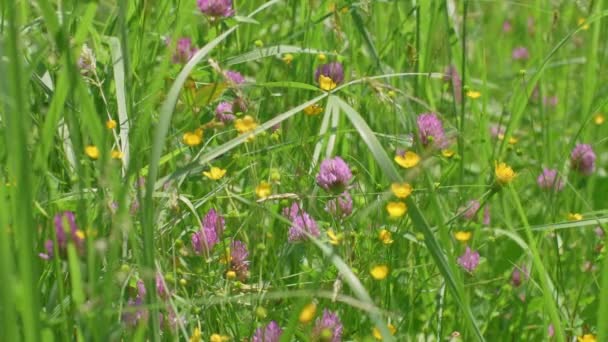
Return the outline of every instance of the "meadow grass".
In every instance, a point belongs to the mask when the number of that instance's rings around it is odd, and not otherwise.
[[[0,198],[0,339],[8,341],[306,341],[608,341],[608,262],[604,262],[608,201],[608,150],[606,66],[606,1],[459,1],[303,0],[29,1],[1,0],[0,43]]]

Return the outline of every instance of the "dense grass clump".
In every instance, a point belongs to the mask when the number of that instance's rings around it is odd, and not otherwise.
[[[11,341],[301,341],[608,341],[608,263],[604,261],[608,204],[608,131],[604,112],[608,111],[606,20],[608,6],[605,1],[494,1],[316,0],[3,1],[1,6],[0,65],[0,204],[0,340]]]

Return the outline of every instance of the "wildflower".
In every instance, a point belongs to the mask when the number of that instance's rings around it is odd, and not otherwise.
[[[420,161],[421,157],[414,152],[410,151],[407,151],[402,154],[397,154],[394,159],[397,164],[404,168],[411,168],[417,165]]]
[[[123,154],[120,150],[116,149],[113,149],[111,152],[111,158],[114,159],[122,159],[124,155]]]
[[[502,29],[504,33],[508,33],[512,31],[512,25],[510,21],[508,20],[506,20],[503,22]]]
[[[592,174],[595,170],[595,164],[596,156],[591,146],[587,144],[577,144],[572,151],[570,160],[571,164],[571,168],[575,170],[584,175],[588,175]]]
[[[456,231],[454,234],[454,236],[457,241],[462,242],[464,243],[469,241],[470,240],[472,236],[472,232],[468,231]]]
[[[380,331],[377,327],[374,327],[372,333],[375,339],[378,340],[382,340],[382,335]],[[396,331],[396,328],[390,323],[388,323],[387,326],[388,329],[391,334],[391,335],[395,335]]]
[[[387,279],[386,278],[389,273],[389,267],[386,265],[378,265],[373,267],[370,271],[370,273],[374,279],[379,280]]]
[[[446,148],[449,142],[445,136],[444,129],[441,121],[436,114],[432,113],[425,113],[418,116],[417,120],[418,132],[418,136],[422,145],[426,147],[432,144],[435,147],[442,148]]]
[[[228,80],[237,85],[239,85],[245,82],[245,77],[244,79],[243,75],[236,71],[227,70],[225,73],[226,78],[228,78]]]
[[[337,156],[337,157],[326,159],[321,163],[319,172],[316,177],[317,184],[326,190],[336,190],[340,191],[345,189],[352,177],[351,171],[347,163],[341,158]]]
[[[391,218],[397,218],[401,217],[406,214],[407,210],[407,205],[403,202],[389,202],[386,207],[386,209],[388,213]]]
[[[455,66],[448,66],[446,69],[444,79],[446,82],[451,80],[452,89],[454,94],[454,98],[456,103],[460,103],[462,100],[462,81],[460,76]]]
[[[319,66],[316,70],[314,79],[318,82],[320,88],[324,90],[329,91],[335,89],[338,85],[342,83],[344,79],[344,72],[342,64],[338,62],[334,62],[330,63]]]
[[[115,120],[111,119],[110,119],[106,121],[106,128],[110,130],[111,130],[117,127],[117,122]]]
[[[325,54],[324,53],[320,53],[317,55],[317,59],[321,62],[323,62],[327,59]]]
[[[519,287],[522,283],[522,273],[524,276],[525,280],[529,279],[529,272],[526,266],[524,265],[520,267],[516,266],[515,266],[512,273],[511,278],[511,282],[514,287]]]
[[[518,139],[512,136],[511,136],[508,141],[509,144],[511,145],[515,145],[518,141]]]
[[[455,155],[455,151],[450,149],[443,149],[441,152],[442,156],[446,158],[450,158],[454,156]]]
[[[224,335],[220,335],[220,334],[215,333],[210,336],[210,342],[225,342],[229,341],[229,337]]]
[[[173,55],[172,60],[175,64],[187,63],[193,56],[198,50],[192,43],[191,38],[180,38],[177,42],[175,49],[176,49]],[[169,45],[171,41],[167,40],[167,44]]]
[[[597,226],[594,231],[597,237],[600,238],[604,238],[605,233],[601,226]]]
[[[288,53],[288,54],[283,55],[282,59],[284,63],[288,65],[291,64],[294,58],[294,56],[293,55]]]
[[[581,17],[582,18],[578,18],[577,23],[582,29],[583,30],[588,30],[590,26],[586,21],[586,19]]]
[[[523,47],[516,47],[512,52],[512,59],[515,60],[526,60],[530,58],[527,48]]]
[[[209,171],[205,171],[204,170],[203,175],[212,180],[218,180],[224,177],[227,171],[226,169],[222,169],[218,167],[211,167]]]
[[[216,231],[214,229],[207,227],[202,227],[201,229],[193,234],[191,238],[191,243],[195,254],[199,255],[204,254],[208,254],[219,241]]]
[[[549,338],[552,338],[554,336],[554,332],[555,333],[553,324],[549,324],[547,330],[547,334]]]
[[[86,155],[91,159],[93,160],[97,160],[98,159],[100,154],[99,150],[96,146],[92,145],[87,145],[84,150]]]
[[[464,219],[469,221],[474,220],[475,220],[477,214],[480,208],[480,202],[477,200],[471,200],[467,202],[466,207],[461,207],[459,210],[459,215]]]
[[[215,114],[216,119],[224,123],[227,123],[232,121],[235,119],[235,115],[233,113],[233,104],[229,102],[222,102],[220,103],[219,103],[215,110]]]
[[[231,270],[228,270],[226,273],[226,278],[230,280],[232,280],[236,279],[237,275],[235,271]]]
[[[392,233],[389,231],[385,229],[382,229],[379,233],[378,237],[381,242],[386,245],[391,244],[394,242],[392,238]]]
[[[479,263],[479,259],[480,255],[477,251],[473,251],[467,246],[464,254],[458,258],[458,264],[466,270],[471,273],[476,269]]]
[[[193,332],[189,340],[189,342],[202,342],[202,335],[200,329],[197,327],[196,327]]]
[[[236,240],[231,243],[230,248],[231,253],[230,254],[231,259],[230,264],[230,269],[235,272],[237,277],[241,280],[247,279],[249,270],[248,252],[245,244],[240,241]]]
[[[290,208],[284,208],[283,215],[291,219],[292,223],[288,233],[288,241],[294,243],[292,242],[304,241],[307,237],[307,233],[315,237],[319,237],[320,233],[318,226],[315,220],[305,211],[300,209],[300,207],[297,203],[293,203]]]
[[[198,131],[184,133],[183,137],[182,138],[183,143],[191,147],[201,144],[202,140],[202,130],[196,130]]]
[[[234,15],[232,0],[197,0],[197,4],[201,12],[211,17],[212,19],[216,19],[224,17],[230,17]]]
[[[155,277],[155,282],[157,293],[160,298],[164,299],[168,298],[169,294],[165,286],[165,281],[163,277],[160,273],[157,273]]]
[[[483,220],[482,223],[487,226],[490,225],[491,221],[491,217],[489,205],[486,205],[484,208]]]
[[[504,139],[505,129],[504,127],[496,125],[492,125],[490,128],[490,134],[492,137],[497,138],[500,140]]]
[[[596,113],[594,116],[594,123],[599,126],[600,125],[601,125],[605,122],[605,118],[603,114],[601,113]]]
[[[247,133],[252,131],[256,129],[258,125],[254,118],[250,115],[246,115],[246,116],[236,119],[234,125],[235,125],[235,129],[241,134]]]
[[[302,310],[299,315],[299,322],[303,324],[307,324],[312,321],[316,314],[316,304],[314,303],[308,303]]]
[[[495,168],[495,177],[499,184],[501,185],[505,185],[509,183],[515,178],[516,174],[510,166],[503,162],[499,163],[496,163]]]
[[[552,169],[544,168],[542,172],[537,179],[537,183],[540,188],[544,190],[553,190],[557,192],[561,191],[564,186],[564,181],[558,175],[557,170]]]
[[[281,336],[283,331],[280,327],[277,322],[271,321],[267,326],[263,328],[261,327],[256,330],[254,335],[251,341],[254,342],[279,342]]]
[[[67,248],[67,246],[70,241],[74,243],[78,252],[83,254],[84,250],[84,239],[85,237],[83,231],[79,229],[75,221],[74,213],[70,211],[64,211],[66,212],[59,213],[54,216],[54,221],[55,235],[57,243],[57,248],[61,256],[65,255]],[[45,241],[45,247],[46,253],[40,253],[39,256],[43,259],[48,260],[54,256],[54,241],[50,239]]]
[[[325,309],[321,318],[317,319],[315,325],[313,329],[313,341],[340,342],[342,338],[343,326],[337,314],[326,309]]]
[[[391,190],[394,195],[399,198],[404,199],[410,196],[413,190],[412,186],[408,183],[392,183],[391,186]]]
[[[327,212],[336,217],[345,217],[349,216],[352,212],[353,208],[353,202],[351,197],[349,193],[345,191],[340,195],[336,198],[332,199],[328,201],[325,208],[326,212]]]
[[[263,181],[256,187],[255,192],[257,197],[262,199],[267,197],[271,195],[272,191],[272,188],[270,184],[265,181]]]
[[[469,90],[466,94],[466,96],[474,100],[475,99],[479,99],[477,98],[481,97],[481,93],[479,91]]]
[[[334,229],[329,229],[326,234],[327,234],[330,244],[335,245],[339,245],[342,239],[342,234],[337,234],[332,230]]]
[[[323,111],[323,107],[317,104],[313,104],[304,108],[304,113],[309,116],[315,116],[319,114]]]
[[[93,51],[89,48],[87,44],[83,44],[80,55],[77,61],[77,64],[82,74],[87,74],[92,73],[96,71],[96,59]]]
[[[597,342],[597,338],[592,334],[584,334],[583,336],[577,337],[577,341],[580,342]]]
[[[583,217],[580,213],[569,213],[567,216],[568,220],[571,221],[580,221],[584,218]]]
[[[207,227],[214,230],[216,232],[217,236],[221,236],[223,234],[225,227],[225,221],[223,217],[216,210],[212,208],[208,212],[203,219],[202,223],[203,227]]]

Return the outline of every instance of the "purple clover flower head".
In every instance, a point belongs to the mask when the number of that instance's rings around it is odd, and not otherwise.
[[[503,22],[502,29],[504,33],[508,33],[512,31],[512,25],[510,21],[508,20],[506,20]]]
[[[67,245],[70,239],[75,245],[77,250],[81,255],[84,251],[84,235],[78,228],[75,219],[74,213],[70,211],[64,211],[66,212],[59,213],[54,216],[54,223],[56,238],[58,246],[57,246],[61,256],[65,256]],[[54,241],[50,239],[45,241],[45,247],[46,253],[40,253],[39,256],[43,259],[48,260],[54,256]]]
[[[515,266],[513,270],[511,278],[511,282],[514,287],[519,287],[522,283],[524,279],[527,280],[529,279],[529,272],[526,266],[524,265],[520,267],[516,266]]]
[[[237,85],[243,84],[245,81],[245,79],[242,74],[236,71],[229,70],[225,72],[225,76],[226,76],[228,80]]]
[[[601,226],[597,226],[594,231],[597,237],[600,238],[604,238],[605,234],[605,233]]]
[[[577,144],[571,153],[571,167],[575,170],[584,175],[591,175],[595,170],[595,165],[596,155],[593,150],[591,146],[587,144]]]
[[[320,232],[316,221],[305,211],[300,209],[300,205],[296,203],[293,203],[290,208],[283,208],[283,215],[287,217],[292,221],[292,225],[289,230],[288,235],[288,241],[292,243],[307,240],[307,233],[315,237],[320,236]]]
[[[498,138],[503,139],[500,137],[504,137],[505,131],[506,131],[504,127],[496,125],[492,125],[490,128],[490,135],[494,138]]]
[[[466,205],[467,206],[461,207],[459,210],[459,214],[460,212],[462,218],[469,221],[475,220],[477,214],[480,208],[480,202],[477,200],[469,200]]]
[[[451,65],[446,68],[445,72],[444,81],[451,81],[452,88],[454,96],[456,103],[460,103],[462,100],[462,80],[455,66]]]
[[[234,15],[233,5],[232,0],[197,0],[197,4],[201,12],[214,19],[225,17],[230,17]]]
[[[519,46],[521,47],[516,47],[512,52],[512,59],[517,61],[521,61],[529,59],[530,56],[527,48],[523,47]]]
[[[332,215],[339,218],[343,218],[348,216],[352,213],[353,205],[352,198],[349,193],[345,191],[340,195],[336,198],[330,200],[326,205],[325,210]]]
[[[449,141],[445,136],[443,125],[441,120],[433,113],[424,113],[419,115],[417,119],[418,133],[418,137],[420,140],[422,145],[426,147],[432,145],[440,149],[445,148],[449,145]]]
[[[319,172],[316,177],[317,184],[328,191],[333,190],[341,191],[344,190],[352,178],[352,173],[347,163],[341,158],[337,156],[337,157],[326,159],[321,163]]]
[[[489,226],[491,223],[491,214],[489,205],[485,205],[484,207],[483,220],[483,224],[487,226]]]
[[[564,182],[558,174],[557,170],[553,169],[543,168],[542,172],[537,178],[537,183],[540,188],[544,190],[554,190],[556,193],[562,190],[565,184]]]
[[[550,339],[551,338],[554,336],[555,330],[553,324],[549,324],[547,330],[547,335]]]
[[[146,293],[144,282],[140,279],[138,280],[136,285],[137,289],[137,294],[134,298],[130,298],[121,317],[123,322],[128,326],[136,326],[140,322],[146,322],[148,318],[148,310],[144,306],[144,300]]]
[[[246,245],[240,241],[236,240],[231,243],[230,247],[231,257],[230,265],[232,270],[237,274],[238,279],[242,280],[246,279],[248,275],[249,263],[248,258],[249,254]]]
[[[225,221],[222,216],[218,214],[216,210],[212,208],[208,212],[205,216],[202,223],[204,228],[214,229],[218,237],[222,235],[224,231],[225,227]]]
[[[322,316],[316,320],[315,325],[313,329],[313,341],[336,342],[341,342],[342,338],[343,329],[343,325],[340,320],[336,313],[325,309]]]
[[[159,273],[157,273],[155,277],[155,281],[156,289],[158,296],[163,299],[167,299],[169,295],[169,294],[165,286],[165,281],[163,276]]]
[[[479,260],[480,256],[478,252],[472,250],[467,246],[464,254],[458,258],[458,264],[471,274],[477,267],[479,263]]]
[[[271,321],[267,326],[263,328],[261,327],[256,330],[252,338],[252,342],[279,342],[281,336],[283,331],[280,327],[277,322]]]
[[[315,81],[320,84],[323,83],[318,79],[322,76],[329,78],[336,86],[340,84],[344,81],[344,70],[343,65],[339,62],[333,62],[321,65],[316,69],[314,77]],[[330,89],[324,89],[327,90],[332,90]]]
[[[215,110],[216,115],[216,119],[224,123],[227,123],[232,121],[235,119],[235,115],[233,113],[233,104],[229,102],[222,102],[220,103],[219,103]]]
[[[176,50],[172,58],[173,63],[178,64],[187,63],[198,50],[195,46],[193,46],[190,38],[185,37],[179,39],[176,45]],[[167,40],[167,45],[171,41]]]
[[[193,234],[191,238],[192,247],[195,253],[195,254],[199,255],[203,254],[208,255],[213,248],[219,241],[218,237],[214,228],[210,227],[202,227],[201,229]]]

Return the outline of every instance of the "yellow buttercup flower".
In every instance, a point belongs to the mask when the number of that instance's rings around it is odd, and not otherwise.
[[[505,185],[511,182],[516,176],[516,174],[510,166],[503,162],[499,163],[495,163],[495,175],[496,179],[501,185]]]
[[[386,279],[389,273],[389,267],[386,265],[378,265],[373,267],[370,271],[370,273],[374,279],[378,280],[382,280]]]
[[[91,159],[96,160],[98,159],[100,154],[99,150],[96,146],[92,145],[88,145],[90,146],[86,146],[84,150],[86,155]]]
[[[299,322],[303,324],[307,324],[311,322],[314,318],[316,314],[316,304],[314,303],[309,303],[304,307],[300,313],[299,318]]]
[[[375,339],[378,340],[382,340],[382,335],[380,331],[377,327],[374,327],[372,332]],[[396,331],[396,329],[393,325],[389,323],[387,326],[388,329],[391,334],[391,335],[395,335]]]
[[[605,122],[605,118],[603,114],[601,113],[596,113],[594,116],[594,123],[597,125],[601,125]]]
[[[319,115],[323,110],[323,107],[317,104],[313,104],[304,108],[304,112],[306,115],[313,116]]]
[[[283,55],[282,59],[285,64],[289,65],[293,61],[294,57],[293,55],[288,53],[288,54]]]
[[[469,90],[466,94],[466,96],[472,99],[477,99],[477,98],[481,97],[481,93],[477,91],[471,90]]]
[[[442,156],[446,158],[450,158],[454,156],[456,152],[450,149],[443,149],[441,152]]]
[[[594,335],[590,334],[584,334],[584,335],[577,338],[578,342],[597,342],[597,338]]]
[[[568,220],[571,221],[579,221],[583,219],[583,216],[579,213],[569,213],[568,216]]]
[[[257,128],[258,124],[257,123],[253,117],[249,115],[247,115],[242,118],[240,118],[236,119],[234,124],[237,131],[242,134],[245,133],[252,131]]]
[[[114,159],[121,159],[123,158],[123,154],[120,150],[116,149],[113,149],[111,152],[111,158]]]
[[[407,205],[403,202],[389,202],[386,207],[386,209],[388,213],[391,218],[397,218],[401,217],[406,214],[407,210]]]
[[[111,119],[110,119],[106,121],[106,128],[110,130],[111,130],[117,127],[117,122],[115,120]]]
[[[403,155],[396,155],[394,159],[397,164],[404,168],[411,168],[417,165],[420,161],[420,156],[414,152],[410,151],[406,151]]]
[[[211,167],[209,171],[205,171],[204,170],[203,175],[212,180],[218,180],[224,177],[227,171],[226,169],[222,169],[218,167]]]
[[[272,188],[270,184],[265,181],[263,181],[255,188],[256,196],[259,198],[265,198],[271,195],[272,191]]]
[[[337,234],[331,229],[330,228],[327,232],[327,235],[329,239],[330,244],[335,245],[339,245],[342,239],[342,234]]]
[[[408,183],[392,183],[391,186],[391,190],[394,195],[399,198],[404,199],[410,196],[413,190],[412,186]]]
[[[515,145],[518,141],[518,139],[514,137],[510,137],[508,141],[509,144],[511,145]]]
[[[319,82],[319,86],[322,90],[329,91],[334,89],[338,86],[337,85],[331,78],[324,75],[319,75],[318,82]]]
[[[394,242],[392,238],[392,233],[389,231],[385,229],[382,229],[379,233],[379,240],[384,244],[391,244]]]
[[[202,335],[200,329],[197,327],[196,327],[193,332],[189,340],[189,342],[202,342]]]
[[[583,31],[584,30],[588,30],[590,26],[588,25],[590,24],[586,23],[586,19],[584,18],[579,18],[577,21],[578,26],[582,26]]]
[[[202,130],[197,130],[193,132],[185,132],[182,138],[183,143],[191,147],[201,144],[203,135],[202,134]]]
[[[226,273],[226,278],[230,280],[234,280],[237,276],[236,272],[233,270],[228,270]]]
[[[456,240],[461,242],[465,242],[469,241],[472,236],[472,232],[468,231],[458,231],[454,233],[454,236]]]
[[[210,337],[210,342],[224,342],[229,341],[229,337],[227,336],[222,335],[218,334],[212,334]]]

